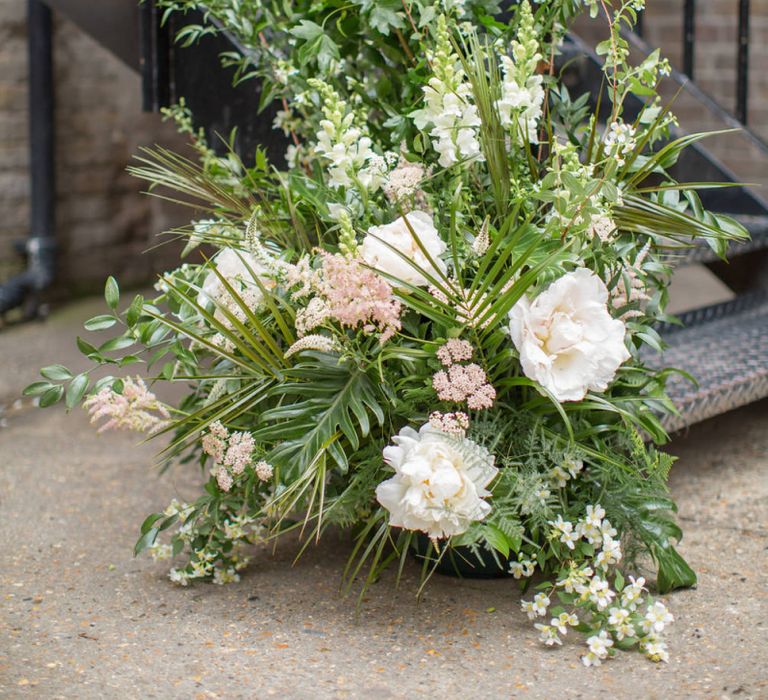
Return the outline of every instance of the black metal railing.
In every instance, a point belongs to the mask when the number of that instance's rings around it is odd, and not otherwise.
[[[744,125],[748,124],[749,112],[749,80],[750,58],[750,19],[751,13],[750,0],[733,0],[737,3],[738,23],[736,42],[736,94],[733,115]],[[683,6],[682,29],[682,73],[692,81],[695,77],[696,35],[696,16],[697,7],[696,0],[684,0]],[[643,38],[646,30],[646,22],[645,11],[640,11],[638,15],[638,20],[634,30],[637,35]]]

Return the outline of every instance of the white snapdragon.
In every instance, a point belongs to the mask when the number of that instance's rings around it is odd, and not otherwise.
[[[442,167],[449,167],[461,160],[482,160],[478,133],[480,121],[476,106],[471,101],[472,91],[457,56],[453,52],[445,17],[441,15],[438,20],[436,49],[432,59],[433,76],[424,87],[425,107],[412,115],[417,129],[426,130],[430,124],[429,134],[433,148],[440,154],[438,162]]]
[[[528,2],[522,2],[519,7],[520,24],[517,37],[512,43],[512,58],[502,55],[501,62],[503,77],[501,88],[501,96],[496,102],[501,124],[512,131],[517,144],[530,143],[538,143],[538,123],[542,116],[545,96],[543,85],[543,77],[537,73],[537,66],[542,57],[539,51],[539,43],[532,12]]]
[[[383,156],[376,153],[373,148],[373,142],[364,129],[357,125],[354,112],[348,110],[347,104],[341,98],[329,85],[319,80],[314,79],[309,81],[310,85],[318,91],[323,102],[323,113],[325,118],[319,122],[320,129],[316,134],[315,152],[327,160],[328,178],[329,186],[336,189],[359,186],[370,192],[377,191],[385,181],[388,170],[398,160],[394,154],[388,153]]]

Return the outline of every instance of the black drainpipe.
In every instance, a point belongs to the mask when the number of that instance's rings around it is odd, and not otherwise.
[[[30,233],[23,247],[27,262],[27,270],[0,285],[0,314],[26,303],[26,316],[35,316],[39,308],[39,293],[50,285],[54,277],[55,265],[55,239],[54,120],[52,42],[52,21],[50,9],[39,0],[28,0],[28,56],[30,171]]]

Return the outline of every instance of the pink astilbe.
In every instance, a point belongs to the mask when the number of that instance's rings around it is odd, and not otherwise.
[[[329,315],[344,327],[354,328],[360,325],[365,333],[380,332],[382,344],[393,336],[401,327],[400,317],[401,303],[395,299],[391,285],[377,273],[364,267],[357,261],[343,256],[323,253],[323,265],[322,274],[317,283],[318,292],[324,299],[327,305]]]
[[[147,387],[140,377],[133,378],[127,377],[123,380],[123,390],[121,394],[116,392],[110,387],[104,387],[96,394],[86,399],[83,406],[91,414],[91,424],[103,418],[109,418],[99,429],[99,433],[112,429],[127,430],[152,433],[159,431],[167,425],[170,415],[168,410]]]
[[[229,468],[234,475],[240,475],[251,462],[255,446],[254,439],[250,433],[240,432],[236,432],[231,435],[226,453],[223,460],[223,464]]]
[[[449,339],[445,344],[436,351],[436,355],[442,364],[447,367],[455,363],[470,360],[473,355],[473,347],[469,342],[457,339]]]
[[[230,432],[220,421],[216,421],[209,426],[209,432],[203,436],[201,442],[203,451],[213,459],[214,464],[211,470],[221,490],[228,492],[234,483],[234,477],[239,476],[251,464],[256,445],[253,436],[246,432]]]
[[[216,421],[209,426],[209,432],[204,435],[201,442],[203,451],[207,454],[212,457],[215,462],[219,463],[223,461],[229,435],[229,431],[222,425],[220,421]]]
[[[465,366],[459,365],[453,365],[446,370],[438,371],[433,378],[433,386],[439,397],[442,400],[460,403],[466,402],[469,407],[476,410],[490,408],[496,396],[495,389],[488,383],[486,372],[478,365],[473,363]]]

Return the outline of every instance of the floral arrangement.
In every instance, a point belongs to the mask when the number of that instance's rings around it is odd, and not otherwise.
[[[204,7],[206,23],[182,28],[180,42],[226,30],[243,45],[243,53],[224,57],[241,79],[260,78],[265,102],[280,101],[276,125],[290,139],[285,168],[271,167],[263,150],[247,165],[232,151],[216,156],[183,104],[166,112],[192,140],[193,160],[158,147],[144,151],[132,171],[155,190],[192,206],[196,219],[171,235],[186,240],[183,256],[200,256],[161,276],[153,300],[136,295],[125,305],[112,277],[104,289],[109,312],[86,321],[86,330],[118,329],[115,337],[97,347],[81,338],[77,345],[96,367],[139,368],[151,383],[182,382],[189,390],[177,407],[163,404],[139,376],[91,378],[57,365],[42,370],[43,380],[27,388],[45,407],[63,399],[70,408],[82,403],[102,426],[171,437],[161,458],[200,467],[208,479],[197,501],[171,505],[145,519],[135,551],[176,560],[169,576],[177,583],[238,581],[250,545],[298,532],[303,549],[334,527],[349,530],[355,538],[344,579],[365,591],[390,564],[400,573],[411,553],[421,559],[424,583],[438,566],[506,572],[525,592],[522,605],[546,645],[556,645],[571,628],[586,636],[585,665],[597,665],[620,649],[638,648],[653,661],[669,658],[661,633],[673,617],[632,570],[653,563],[659,593],[694,584],[696,576],[673,545],[682,536],[665,483],[673,459],[652,446],[666,439],[661,417],[674,409],[664,390],[670,371],[647,366],[643,348],[662,348],[654,325],[663,320],[674,252],[703,239],[718,251],[747,234],[732,219],[704,211],[692,187],[676,182],[668,170],[695,136],[671,140],[672,113],[656,98],[655,85],[669,67],[656,53],[633,67],[620,29],[633,23],[643,1],[561,0],[516,4],[502,16],[493,0],[323,1],[211,0]],[[571,97],[555,67],[567,26],[585,8],[607,28],[604,43],[607,119],[602,123],[586,96]],[[625,121],[624,102],[632,92],[647,100],[638,117]],[[169,14],[198,8],[197,0],[163,0]]]

